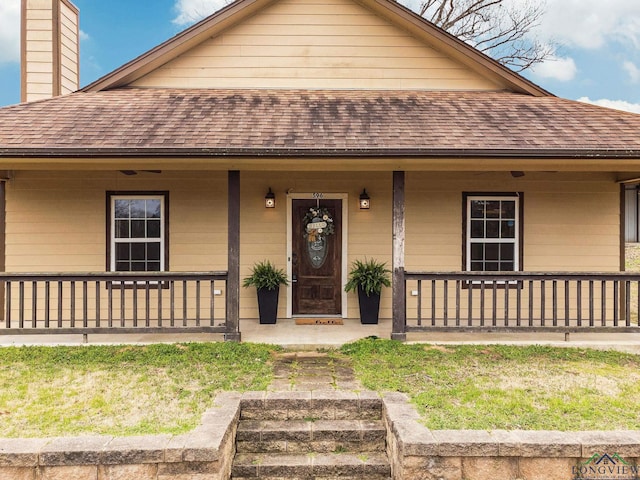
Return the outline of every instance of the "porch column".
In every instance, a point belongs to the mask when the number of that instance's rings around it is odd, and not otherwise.
[[[240,286],[240,171],[228,171],[228,274],[226,290],[226,325],[227,329],[224,337],[226,341],[233,341],[237,342],[241,341],[241,334],[239,328],[239,308]]]
[[[8,172],[0,172],[3,178],[0,178],[0,273],[6,273],[6,180],[8,177]],[[0,321],[5,321],[5,283],[0,281]]]
[[[393,171],[393,206],[392,221],[393,249],[393,261],[392,265],[393,275],[392,295],[393,299],[392,312],[392,327],[391,340],[406,341],[406,289],[404,275],[405,257],[404,253],[405,237],[405,171]]]

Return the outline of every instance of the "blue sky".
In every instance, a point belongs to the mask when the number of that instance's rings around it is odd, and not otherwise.
[[[528,78],[560,97],[591,102],[634,111],[640,113],[640,2],[636,0],[546,0],[546,13],[536,33],[541,41],[552,41],[560,45],[555,59],[525,73]],[[120,0],[73,0],[80,10],[81,26],[81,85],[86,85],[186,28],[189,24],[224,5],[225,0],[164,0],[142,1]],[[20,0],[0,0],[0,106],[18,103],[20,99],[19,84],[19,22]],[[518,4],[537,0],[504,0]]]

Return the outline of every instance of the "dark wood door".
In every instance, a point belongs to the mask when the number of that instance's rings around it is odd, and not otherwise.
[[[292,200],[292,234],[293,296],[293,315],[341,315],[342,283],[342,224],[341,220],[342,200],[304,200]]]

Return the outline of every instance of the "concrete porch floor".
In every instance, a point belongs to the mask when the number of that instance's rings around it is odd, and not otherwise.
[[[260,325],[257,319],[243,319],[240,323],[243,342],[264,343],[280,345],[291,350],[311,350],[319,348],[333,348],[369,336],[375,336],[385,339],[391,338],[391,320],[382,320],[376,325],[362,325],[358,319],[344,319],[344,325],[296,325],[294,319],[278,319],[277,323],[272,325]],[[585,347],[603,349],[613,349],[640,354],[640,333],[572,333],[566,342],[563,333],[476,333],[454,332],[407,333],[407,342],[435,343],[440,344],[501,344],[524,345],[539,344],[569,347]],[[222,334],[195,334],[92,334],[88,336],[88,344],[130,344],[223,341]],[[83,335],[0,335],[0,346],[41,345],[83,345]]]

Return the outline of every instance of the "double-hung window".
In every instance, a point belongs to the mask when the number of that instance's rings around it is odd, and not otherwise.
[[[517,271],[521,268],[520,261],[521,196],[517,194],[494,195],[488,194],[484,195],[466,194],[466,235],[465,267],[467,271]]]
[[[109,270],[120,272],[154,272],[163,271],[167,268],[166,249],[167,234],[166,230],[167,216],[167,194],[141,194],[111,193],[109,197],[109,212],[110,222],[109,235],[110,247]]]

